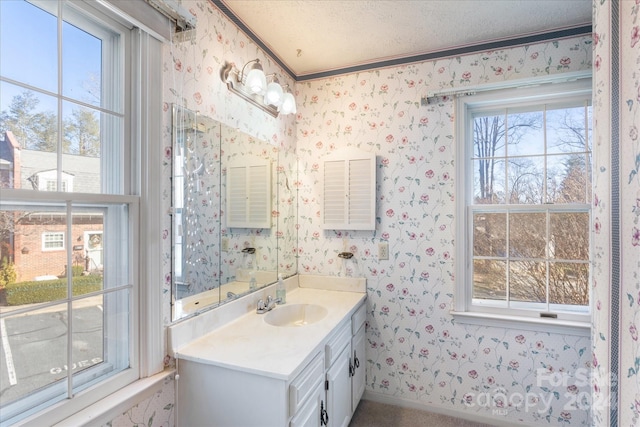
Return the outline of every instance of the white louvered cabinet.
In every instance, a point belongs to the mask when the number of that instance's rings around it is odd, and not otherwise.
[[[226,223],[228,228],[271,228],[271,162],[267,159],[258,159],[244,158],[240,161],[230,163],[227,168],[227,190]]]
[[[347,148],[335,152],[325,157],[322,163],[322,229],[341,230],[375,230],[375,208],[376,182],[375,154],[351,148]]]

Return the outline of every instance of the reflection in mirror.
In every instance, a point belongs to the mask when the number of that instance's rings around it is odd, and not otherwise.
[[[221,281],[230,292],[229,297],[233,298],[275,282],[277,277],[277,223],[273,218],[275,212],[277,189],[272,188],[278,181],[278,148],[234,129],[223,126],[222,139],[222,184],[224,196],[221,201],[222,242],[221,265]]]
[[[295,186],[296,158],[294,149],[282,149],[179,106],[174,106],[173,114],[172,229],[173,284],[172,289],[172,320],[175,321],[240,297],[275,282],[279,270],[286,277],[296,273]],[[246,212],[244,222],[231,221],[229,199],[233,198]],[[230,179],[230,173],[238,176]]]
[[[220,169],[220,124],[207,117],[199,115],[187,109],[174,105],[172,129],[173,134],[172,209],[172,240],[173,276],[172,296],[174,320],[196,312],[203,307],[217,304],[220,300],[219,276],[220,268],[220,225],[219,221]]]

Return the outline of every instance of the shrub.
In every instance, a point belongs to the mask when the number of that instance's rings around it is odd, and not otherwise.
[[[36,281],[32,281],[8,284],[6,288],[6,300],[8,306],[38,303],[59,300],[66,298],[67,294],[67,279],[56,279],[58,280]],[[74,276],[73,283],[73,295],[75,296],[97,291],[102,289],[102,276]]]
[[[17,275],[14,264],[8,261],[7,257],[3,257],[2,262],[0,266],[0,288],[6,287],[9,283],[14,283],[17,277]]]
[[[72,276],[74,277],[78,276],[82,276],[82,275],[84,271],[84,267],[80,265],[75,265],[77,266],[72,266]]]

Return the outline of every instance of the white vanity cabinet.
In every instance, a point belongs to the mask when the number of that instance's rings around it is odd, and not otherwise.
[[[366,316],[366,309],[364,303],[351,317],[350,322],[346,322],[327,343],[325,349],[325,364],[327,368],[325,384],[328,420],[328,427],[347,427],[364,391],[365,383],[365,331],[364,324]]]
[[[318,353],[294,380],[290,381],[191,361],[180,361],[178,367],[180,375],[178,382],[178,425],[188,427],[228,426],[259,427],[308,426],[320,426],[322,411],[326,405],[323,380],[325,371],[323,353]]]
[[[316,323],[299,327],[272,327],[265,321],[266,315],[248,314],[227,327],[212,332],[182,348],[176,353],[178,374],[177,385],[177,425],[184,427],[238,427],[308,427],[347,426],[364,389],[364,319],[366,315],[365,295],[350,292],[320,291],[310,289],[300,289],[288,295],[286,306],[274,307],[274,311],[290,305],[314,303],[328,308],[326,317]]]
[[[290,427],[320,427],[324,426],[323,417],[326,417],[326,409],[324,384],[322,382],[318,382],[308,400],[298,411],[292,419],[290,423]]]

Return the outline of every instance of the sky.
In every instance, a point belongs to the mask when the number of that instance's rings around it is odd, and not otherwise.
[[[57,18],[52,14],[22,0],[1,0],[0,5],[0,76],[58,94],[57,35]],[[101,58],[101,41],[65,21],[62,32],[62,85],[63,95],[99,106],[100,101],[86,89],[91,80],[100,82]],[[24,88],[0,81],[0,110],[6,110],[13,97],[23,92]],[[40,109],[55,112],[57,108],[57,98],[39,93]],[[57,15],[57,2],[39,2],[54,9],[49,11]],[[65,116],[71,111],[65,111]]]

